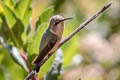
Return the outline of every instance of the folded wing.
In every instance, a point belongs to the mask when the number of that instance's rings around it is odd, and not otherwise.
[[[44,58],[54,46],[55,45],[57,41],[57,37],[56,36],[52,34],[47,32],[47,33],[44,34],[42,38],[39,50],[39,55],[33,60],[32,64],[39,64],[37,63],[42,62],[40,61],[44,59]]]

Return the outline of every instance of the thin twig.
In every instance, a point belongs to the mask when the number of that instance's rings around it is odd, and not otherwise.
[[[95,14],[87,20],[85,21],[74,31],[62,41],[61,42],[59,46],[60,47],[70,39],[78,32],[82,29],[92,21],[102,13],[104,12],[102,11],[105,11],[111,4],[112,3],[107,3],[109,4],[105,5],[102,9],[97,12],[95,13],[97,14]]]
[[[110,7],[111,3],[109,3],[106,5],[100,10],[87,20],[85,21],[74,31],[62,41],[61,42],[58,48],[59,48],[69,40],[77,33],[86,26],[97,17],[102,13],[109,7]],[[53,52],[47,55],[46,56],[40,63],[39,65],[38,63],[39,67],[39,68],[44,64],[55,51],[53,51]],[[25,80],[29,80],[35,73],[36,75],[36,70],[34,70],[29,74],[28,75],[25,79]]]
[[[28,70],[28,71],[26,72],[31,73],[32,69],[31,71],[30,66],[28,63],[28,60],[25,52],[23,48],[22,47],[21,52],[22,56],[27,66]],[[37,79],[36,75],[33,75],[32,79],[34,80],[38,80]]]

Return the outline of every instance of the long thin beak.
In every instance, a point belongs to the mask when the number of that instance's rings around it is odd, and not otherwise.
[[[66,18],[64,19],[59,21],[59,23],[64,21],[72,19],[73,18]]]

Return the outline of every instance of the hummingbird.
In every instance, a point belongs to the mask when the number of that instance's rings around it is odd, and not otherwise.
[[[56,16],[52,16],[50,19],[50,21],[49,25],[45,31],[42,37],[40,44],[39,51],[39,55],[33,60],[32,64],[35,64],[36,65],[40,63],[45,57],[45,56],[49,54],[53,51],[57,50],[62,38],[63,33],[64,29],[64,21],[71,19],[73,18],[64,18],[63,16],[59,15],[54,15]]]

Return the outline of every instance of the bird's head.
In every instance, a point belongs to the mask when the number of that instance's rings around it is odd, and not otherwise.
[[[64,27],[64,21],[71,19],[73,18],[64,18],[63,16],[59,15],[54,15],[56,16],[52,16],[50,19],[50,21],[49,28],[54,30],[58,29],[56,28]]]

